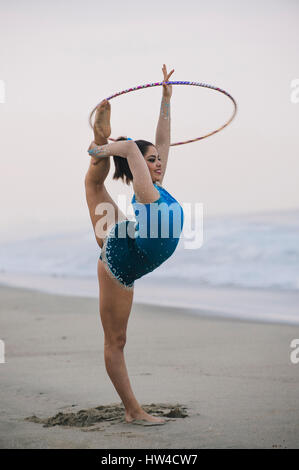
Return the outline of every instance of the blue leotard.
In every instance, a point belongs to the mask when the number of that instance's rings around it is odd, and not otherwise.
[[[184,221],[184,214],[181,205],[162,187],[154,184],[160,194],[160,198],[152,203],[146,204],[137,202],[134,194],[131,202],[133,206],[136,219],[136,222],[127,219],[116,223],[110,230],[104,240],[100,258],[103,261],[108,273],[119,282],[122,287],[129,289],[133,289],[135,280],[154,270],[169,258],[175,250],[178,244]]]

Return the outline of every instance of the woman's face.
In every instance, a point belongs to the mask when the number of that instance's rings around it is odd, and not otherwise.
[[[158,154],[158,153],[157,149],[153,146],[149,146],[147,150],[144,157],[150,172],[153,183],[154,183],[160,180],[161,176],[161,160]]]

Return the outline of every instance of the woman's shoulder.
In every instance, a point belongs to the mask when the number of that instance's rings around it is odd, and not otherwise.
[[[158,191],[160,192],[162,189],[162,193],[166,191],[159,182],[155,182],[157,183],[153,183],[156,188],[157,186]],[[136,199],[135,193],[134,193],[132,198],[131,203],[139,202]]]

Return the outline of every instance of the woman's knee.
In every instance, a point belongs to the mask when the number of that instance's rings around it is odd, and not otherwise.
[[[105,335],[104,344],[105,350],[107,351],[112,350],[110,351],[119,350],[123,350],[125,346],[126,342],[126,333],[120,333],[118,334],[113,334]]]

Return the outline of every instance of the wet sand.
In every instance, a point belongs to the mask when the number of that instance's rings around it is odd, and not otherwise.
[[[137,398],[147,412],[168,418],[164,426],[143,426],[124,423],[124,408],[106,372],[103,353],[104,337],[99,315],[97,299],[46,294],[31,290],[0,286],[0,337],[5,343],[5,363],[0,363],[0,448],[133,448],[299,448],[299,406],[298,402],[299,364],[292,364],[290,357],[292,339],[299,338],[299,327],[293,326],[261,323],[195,315],[186,309],[135,304],[129,320],[125,356],[132,387]]]

